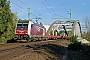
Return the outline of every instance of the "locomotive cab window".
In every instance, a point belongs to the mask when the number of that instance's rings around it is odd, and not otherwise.
[[[28,24],[20,23],[22,24],[17,24],[17,28],[15,29],[28,29]]]

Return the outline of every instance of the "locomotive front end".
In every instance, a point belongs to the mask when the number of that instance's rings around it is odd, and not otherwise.
[[[15,37],[14,35],[15,40],[28,40],[29,37],[28,32],[28,20],[27,22],[25,21],[18,21],[17,25],[16,26],[15,33]]]

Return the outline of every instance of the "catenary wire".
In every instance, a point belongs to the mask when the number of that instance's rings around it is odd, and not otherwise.
[[[22,3],[28,7],[30,7],[22,1],[20,0],[21,4]],[[30,9],[38,14],[41,14],[36,11],[32,9]],[[46,20],[47,20],[45,17],[43,18]],[[46,22],[43,20],[42,20],[42,21]],[[36,17],[35,14],[34,16]],[[43,17],[42,14],[41,16]],[[32,17],[31,19],[33,19]]]
[[[52,16],[53,17],[54,17],[52,13],[47,7],[43,1],[41,0],[41,1],[48,11]]]
[[[62,4],[66,11],[67,13],[68,11],[65,6],[63,2],[61,1],[63,0],[59,0]]]
[[[53,13],[55,14],[52,8],[51,6],[50,8],[50,4],[45,0],[48,5]]]

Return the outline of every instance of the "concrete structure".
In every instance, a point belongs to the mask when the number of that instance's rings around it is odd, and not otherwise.
[[[47,25],[43,25],[46,29],[46,33],[48,29],[49,29],[50,25],[51,24],[45,24]]]
[[[82,38],[81,33],[81,27],[79,21],[80,20],[76,20],[66,21],[67,20],[61,21],[59,20],[54,22],[50,25],[44,25],[46,29],[46,31],[49,35],[51,30],[53,31],[53,36],[54,34],[54,30],[57,30],[59,34],[60,31],[64,31],[65,32],[65,28],[64,30],[62,25],[64,25],[66,29],[66,31],[72,31],[72,36],[78,35],[77,41],[78,40],[79,42],[86,43],[90,43],[88,41]],[[61,34],[60,32],[61,37],[63,35],[64,37],[65,33],[62,34]]]
[[[83,43],[88,43],[90,42],[85,39],[83,39],[81,33],[82,35],[81,31],[81,27],[79,21],[75,21],[73,25],[72,30],[74,36],[77,35],[78,36],[77,41]]]
[[[57,30],[59,32],[61,30],[61,31],[64,31],[63,26],[62,25],[64,25],[67,31],[71,31],[72,30],[72,26],[73,26],[74,21],[76,21],[76,20],[71,20],[70,22],[69,20],[63,20],[63,21],[60,21],[60,20],[56,21],[51,24],[48,30],[47,30],[47,33],[50,33],[51,30]],[[78,21],[78,20],[77,21]]]

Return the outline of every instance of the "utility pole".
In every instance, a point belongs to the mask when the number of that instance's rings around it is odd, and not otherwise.
[[[30,20],[30,8],[28,8],[28,20]]]

